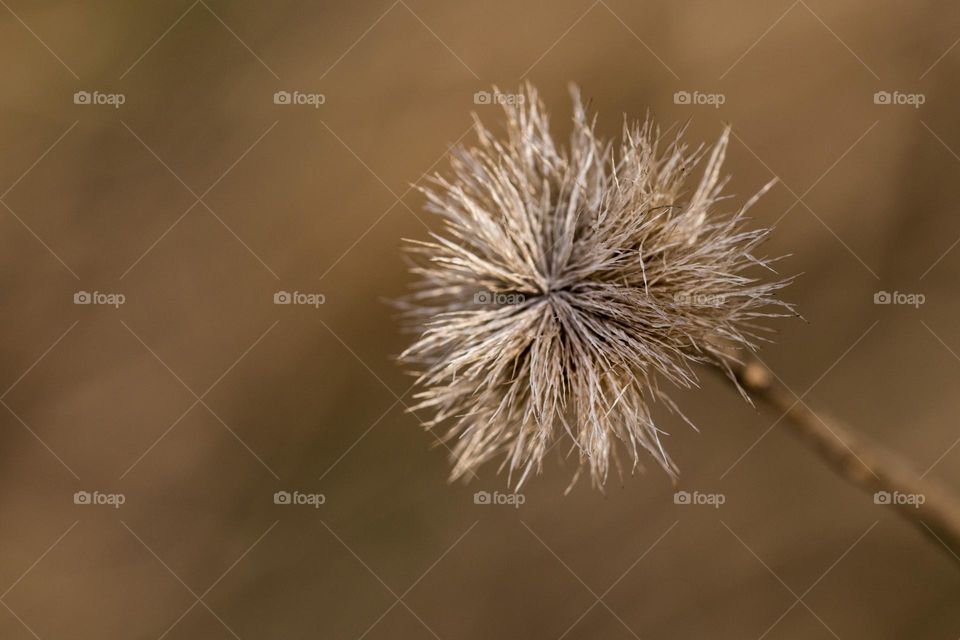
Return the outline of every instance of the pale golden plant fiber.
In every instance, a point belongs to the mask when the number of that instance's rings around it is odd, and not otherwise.
[[[755,253],[769,231],[746,228],[744,214],[760,194],[734,209],[722,193],[726,180],[720,173],[730,133],[726,130],[712,149],[686,147],[679,132],[666,141],[651,123],[625,123],[619,144],[599,138],[574,87],[573,129],[568,146],[558,144],[550,132],[547,111],[531,86],[505,107],[506,131],[500,139],[476,120],[476,146],[454,150],[449,178],[436,174],[424,190],[428,209],[443,222],[430,241],[411,241],[416,289],[403,303],[419,334],[400,359],[418,375],[417,411],[430,412],[428,427],[443,427],[454,456],[453,478],[472,473],[487,460],[499,458],[517,487],[540,468],[551,445],[566,439],[596,485],[602,485],[624,451],[635,469],[646,452],[672,475],[677,469],[665,449],[650,408],[656,401],[679,413],[662,386],[697,386],[693,365],[706,362],[726,368],[730,345],[753,350],[762,334],[761,319],[793,312],[773,294],[787,282],[771,273],[770,262]]]

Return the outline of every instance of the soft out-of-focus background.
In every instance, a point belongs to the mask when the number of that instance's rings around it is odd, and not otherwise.
[[[475,491],[509,491],[493,466],[468,485],[447,485],[447,455],[407,412],[410,380],[390,360],[406,343],[383,300],[402,294],[409,282],[398,246],[433,225],[413,184],[443,166],[450,144],[469,141],[470,111],[495,126],[501,112],[475,94],[532,80],[552,107],[557,134],[569,131],[568,82],[580,83],[606,135],[649,113],[665,128],[689,123],[689,140],[711,142],[731,123],[731,209],[776,175],[781,181],[752,212],[757,225],[778,225],[767,252],[790,255],[781,270],[802,276],[787,292],[809,322],[783,321],[761,356],[812,408],[828,407],[933,477],[960,490],[960,330],[958,323],[960,125],[957,121],[960,11],[946,2],[680,2],[572,1],[194,2],[133,3],[5,0],[1,3],[0,162],[0,345],[0,636],[7,638],[702,638],[956,638],[960,633],[960,575],[950,557],[885,508],[835,478],[809,453],[705,371],[702,390],[676,394],[700,433],[661,411],[684,491],[723,495],[722,507],[674,504],[674,485],[656,469],[611,483],[604,496],[583,483],[563,495],[574,466],[557,458],[523,492],[522,506],[474,504]],[[323,306],[273,304],[278,291],[325,295]],[[879,291],[924,295],[921,306],[873,304]],[[274,504],[276,491],[302,501],[322,493],[324,504]],[[124,304],[74,304],[78,291],[97,298]]]

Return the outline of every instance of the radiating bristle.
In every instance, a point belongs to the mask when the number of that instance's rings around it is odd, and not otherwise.
[[[425,191],[428,209],[443,219],[442,229],[430,241],[411,243],[418,283],[404,304],[420,335],[400,358],[418,373],[418,409],[432,414],[431,426],[444,426],[455,457],[453,478],[469,473],[488,460],[500,457],[517,485],[539,470],[545,454],[557,440],[569,438],[596,484],[603,485],[618,449],[624,449],[635,467],[645,451],[672,475],[677,470],[664,450],[650,410],[656,400],[676,409],[659,385],[661,380],[685,387],[697,384],[694,363],[725,361],[718,341],[753,349],[760,319],[793,311],[772,295],[788,281],[765,282],[748,273],[771,262],[752,253],[769,231],[743,229],[742,210],[726,215],[715,211],[725,180],[720,174],[729,135],[726,130],[712,150],[688,150],[678,137],[665,143],[650,122],[625,127],[619,146],[598,138],[574,88],[574,128],[568,148],[555,143],[549,132],[546,110],[531,85],[526,87],[522,104],[506,106],[506,136],[500,141],[479,123],[477,147],[458,149],[451,162],[452,177],[435,176]],[[693,167],[705,158],[701,179],[691,189],[685,185]]]

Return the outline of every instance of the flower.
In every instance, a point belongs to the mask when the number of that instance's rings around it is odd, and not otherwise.
[[[419,336],[399,358],[417,374],[418,402],[411,410],[431,413],[425,427],[447,426],[445,437],[454,456],[453,479],[472,473],[484,462],[499,457],[520,486],[533,471],[541,472],[543,458],[556,442],[567,439],[596,485],[603,485],[620,449],[627,453],[635,469],[646,451],[672,476],[677,470],[661,443],[663,434],[654,423],[650,406],[658,400],[680,413],[661,386],[663,380],[684,388],[698,385],[693,365],[708,362],[727,368],[728,347],[755,349],[760,318],[784,315],[793,308],[773,296],[788,280],[764,281],[746,273],[771,262],[753,254],[769,230],[745,230],[743,214],[772,183],[732,214],[719,213],[725,181],[720,172],[730,132],[726,129],[712,150],[687,148],[678,135],[667,144],[651,123],[625,125],[618,146],[598,136],[574,87],[573,130],[568,148],[558,145],[550,133],[547,113],[533,86],[525,87],[525,100],[505,105],[506,135],[500,141],[477,120],[475,148],[456,148],[451,161],[452,177],[433,176],[424,191],[428,210],[441,218],[443,228],[426,241],[409,241],[416,289],[402,303]],[[684,188],[694,167],[706,157],[703,172],[692,193]]]

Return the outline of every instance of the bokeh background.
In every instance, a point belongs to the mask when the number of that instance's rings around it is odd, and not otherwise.
[[[910,460],[921,473],[960,490],[960,333],[958,309],[960,162],[960,11],[952,3],[824,0],[631,2],[625,0],[276,2],[207,0],[146,3],[4,0],[0,4],[0,136],[0,288],[2,292],[0,380],[0,635],[4,638],[443,638],[957,638],[960,634],[960,560],[833,475],[775,423],[778,415],[752,409],[707,371],[700,390],[675,394],[700,433],[664,411],[658,414],[682,474],[677,488],[657,468],[610,483],[603,495],[582,482],[563,495],[575,466],[557,452],[542,476],[524,487],[522,506],[474,504],[475,491],[509,491],[493,466],[468,485],[447,484],[448,455],[408,412],[411,381],[391,361],[407,340],[384,301],[402,294],[410,282],[399,249],[402,237],[422,238],[433,224],[415,187],[430,170],[443,170],[450,145],[470,141],[471,111],[496,128],[500,108],[475,102],[475,93],[534,81],[551,107],[558,136],[570,131],[567,83],[579,83],[605,134],[617,135],[623,118],[654,117],[664,129],[689,124],[688,140],[711,143],[731,123],[730,210],[775,176],[781,180],[752,212],[756,225],[777,225],[767,253],[788,255],[780,270],[801,276],[786,294],[807,320],[783,320],[761,356],[813,409],[826,408]],[[673,504],[677,489],[724,495],[721,508]],[[277,291],[324,294],[323,306],[274,305]],[[874,305],[877,291],[924,294],[923,306]],[[73,304],[80,291],[124,295],[121,307]],[[274,504],[277,491],[324,495],[322,506]],[[274,104],[276,91],[324,95],[323,105]],[[123,105],[74,103],[77,91],[123,95]],[[77,491],[122,496],[122,506],[74,503]],[[675,93],[722,96],[723,105],[685,103]]]

